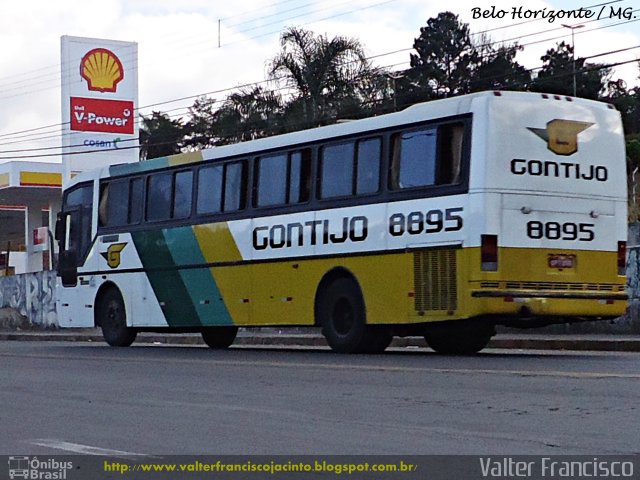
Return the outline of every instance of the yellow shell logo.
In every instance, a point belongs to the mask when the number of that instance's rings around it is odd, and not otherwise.
[[[81,61],[80,68],[80,75],[88,82],[88,89],[92,91],[109,92],[115,92],[118,84],[124,77],[124,70],[121,62],[117,56],[110,50],[103,48],[96,48],[85,54]]]

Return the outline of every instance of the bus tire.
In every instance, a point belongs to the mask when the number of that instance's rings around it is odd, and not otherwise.
[[[217,327],[212,327],[202,330],[201,335],[206,345],[212,349],[226,349],[234,342],[239,328],[235,326],[219,326]]]
[[[97,312],[98,320],[102,330],[103,337],[108,345],[115,347],[128,347],[133,343],[136,337],[137,333],[134,329],[127,327],[126,318],[126,310],[122,296],[118,289],[114,288],[109,288],[100,299]]]
[[[359,353],[376,354],[383,353],[393,340],[393,336],[389,330],[383,327],[368,325],[364,341],[358,351]]]
[[[359,353],[363,351],[369,336],[367,331],[365,306],[359,286],[352,278],[337,278],[320,293],[317,313],[318,317],[318,322],[322,328],[322,332],[332,350],[341,353]]]
[[[462,326],[453,324],[451,325],[440,325],[429,328],[425,334],[425,339],[428,345],[436,352],[440,354],[453,355],[471,355],[477,353],[486,347],[495,332],[494,325],[466,325]]]

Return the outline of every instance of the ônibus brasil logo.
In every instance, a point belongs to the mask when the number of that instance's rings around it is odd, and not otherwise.
[[[73,468],[73,462],[67,461],[61,461],[49,458],[45,460],[38,459],[38,457],[18,456],[9,456],[8,462],[9,478],[12,480],[20,478],[30,480],[67,480],[67,471]]]

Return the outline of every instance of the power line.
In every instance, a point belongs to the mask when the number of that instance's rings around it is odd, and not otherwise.
[[[203,97],[214,94],[222,93],[245,88],[254,87],[258,85],[282,79],[284,77],[278,77],[274,79],[268,79],[256,82],[244,84],[239,86],[226,88],[180,98],[148,105],[136,109],[136,111],[166,104]],[[51,135],[37,138],[29,138],[33,136],[28,134],[20,137],[16,137],[13,139],[24,138],[28,140],[19,140],[10,142],[6,141],[0,141],[0,145],[7,145],[29,141],[31,142],[53,138],[60,138],[60,134]],[[640,44],[638,46],[604,52],[594,55],[586,57],[580,57],[586,60],[593,58],[622,52],[640,48]],[[55,124],[22,131],[13,133],[26,133],[54,127],[59,128],[69,124],[68,122],[64,124]],[[168,111],[175,111],[184,110],[184,113],[170,116],[170,119],[187,114],[192,105],[188,106],[178,107]],[[368,60],[394,54],[403,50],[397,50],[367,57]],[[267,93],[278,93],[289,89],[285,86],[269,90]],[[213,105],[223,103],[227,99],[214,101]],[[67,132],[62,135],[72,135],[78,132]],[[540,68],[533,68],[528,71],[532,72]],[[391,65],[395,66],[409,62],[401,62],[403,63]],[[12,134],[5,134],[1,136],[8,136]],[[388,68],[391,66],[385,66],[381,68]],[[49,147],[52,148],[61,148],[59,147]],[[19,149],[14,152],[19,152]]]
[[[289,17],[259,26],[255,26],[241,31],[232,33],[232,35],[238,35],[245,32],[265,28],[271,25],[280,24],[293,19],[302,17],[353,3],[353,0],[331,5],[306,13]],[[35,92],[45,91],[54,88],[59,88],[59,72],[63,65],[59,62],[58,70],[51,73],[37,76],[36,79],[43,78],[45,79],[31,84],[35,85],[49,84],[53,81],[57,83],[55,85],[51,85],[46,88],[35,90]],[[4,85],[0,78],[0,90],[19,90],[25,87],[24,80],[17,81]],[[344,15],[388,3],[393,2],[398,0],[389,0],[375,5],[349,10],[338,15]],[[210,38],[193,43],[187,43],[182,47],[192,47],[205,43],[212,44]],[[4,95],[0,97],[2,99],[25,95],[34,92],[34,90],[29,90],[23,94],[15,95]],[[284,12],[278,12],[261,18],[266,18],[281,14],[295,9],[291,9]],[[254,20],[246,22],[241,22],[233,25],[241,25],[255,22]],[[55,65],[35,70],[36,71],[56,67]],[[125,56],[121,59],[127,60],[132,59]],[[286,2],[276,2],[274,5],[285,3]],[[325,19],[319,19],[312,22],[322,21]],[[171,46],[175,48],[176,44],[175,41]],[[278,31],[269,33],[268,35],[280,32]],[[298,6],[296,9],[302,8]],[[77,83],[81,83],[80,79]],[[15,76],[5,77],[10,78]],[[184,37],[187,39],[191,37]],[[237,41],[230,43],[237,43]],[[200,49],[199,54],[202,53]],[[312,4],[306,4],[307,6]],[[10,86],[18,85],[14,87]]]
[[[389,2],[383,2],[378,4],[377,4],[366,7],[362,7],[358,9],[352,10],[327,17],[309,22],[307,23],[315,23],[319,21],[323,21],[330,18],[333,18],[351,13],[384,4]],[[524,22],[520,22],[513,24],[502,26],[495,29],[486,30],[482,32],[475,32],[471,35],[475,35],[499,29],[503,28],[507,28],[525,23],[532,21],[537,21],[543,19],[534,19]],[[58,83],[52,86],[50,84],[50,81],[42,81],[34,84],[34,85],[43,84],[49,85],[46,88],[35,90],[35,92],[47,91],[46,90],[59,87]],[[599,6],[603,5],[607,5],[613,3],[618,3],[625,0],[613,0],[611,1],[582,8],[588,9]],[[14,95],[5,95],[0,98],[4,99],[9,98],[25,95],[29,93],[33,93],[34,90],[28,90],[23,93],[19,93]],[[239,41],[246,41],[279,32],[268,32],[268,33],[259,35],[245,39]],[[15,82],[19,83],[19,87],[11,88],[8,90],[20,90],[25,88],[24,82]],[[246,30],[251,30],[259,28],[263,28],[269,25],[274,24],[280,22],[273,22],[259,27],[255,27]],[[268,5],[264,8],[271,6],[288,3],[288,1],[281,2],[276,2]],[[301,16],[299,15],[295,17],[290,17],[287,19],[283,19],[283,21]],[[325,9],[320,9],[310,13],[312,14]],[[279,15],[285,12],[279,12],[271,15]],[[250,22],[242,22],[233,25],[239,25]],[[231,35],[236,35],[244,31],[236,32]],[[339,4],[329,8],[333,8],[344,4]],[[206,40],[206,43],[211,43],[211,40]],[[231,44],[240,42],[235,40],[235,42],[231,42]],[[535,35],[536,34],[530,34],[526,36]],[[500,42],[492,42],[494,44]],[[394,0],[388,0],[391,1],[396,1]],[[308,14],[304,14],[303,16]],[[203,42],[199,42],[199,44]]]
[[[234,88],[241,88],[271,81],[274,79],[257,82],[254,82],[236,87],[217,90],[179,98],[143,106],[136,109],[137,111],[154,107],[156,106],[169,104],[212,94],[221,93],[232,90]],[[56,124],[43,127],[39,127],[18,132],[1,134],[0,138],[5,137],[10,137],[20,133],[36,131],[56,127],[64,126],[66,124]],[[403,49],[383,54],[376,55],[369,58],[374,58],[404,51],[412,50],[412,48]],[[629,22],[619,22],[621,23],[606,26],[600,28],[606,28]],[[366,8],[371,8],[381,4],[376,4]],[[581,33],[585,33],[597,29],[591,29]],[[523,46],[535,43],[541,43],[539,42],[531,42],[533,43],[521,45]],[[611,3],[617,3],[615,2],[608,2],[605,4],[599,4],[604,5]],[[491,42],[492,45],[500,42]],[[553,39],[561,38],[563,37],[556,37]],[[287,2],[279,2],[283,4]],[[383,4],[390,2],[382,2]],[[549,39],[543,40],[548,41]],[[362,8],[358,10],[365,9]],[[343,15],[344,13],[338,15]]]
[[[584,67],[575,73],[580,74],[626,64],[639,61],[636,59],[624,61],[618,62],[610,64]],[[25,155],[6,157],[0,157],[0,160],[14,160],[38,158],[56,157],[60,156],[60,153],[47,154]],[[128,150],[126,149],[172,144],[176,141],[169,142],[161,142],[146,144],[140,144],[132,146],[102,149],[99,151],[109,151]],[[75,152],[67,152],[66,154],[72,155],[95,154],[95,151],[79,151]],[[58,149],[62,147],[49,147],[51,148],[18,150],[14,152],[28,152],[37,150]],[[554,76],[553,78],[558,78],[573,75],[573,72],[565,72]],[[619,50],[609,52],[605,52],[594,56],[600,56],[613,53],[619,53]],[[297,122],[294,126],[305,126],[307,122]],[[634,48],[640,48],[640,45],[633,47],[621,50],[627,51]],[[135,141],[139,139],[128,139],[131,141]],[[0,151],[0,153],[9,153],[6,151]],[[84,147],[84,145],[75,145],[76,147],[80,146]],[[533,71],[535,69],[531,69],[527,71]],[[542,68],[538,66],[536,69]]]

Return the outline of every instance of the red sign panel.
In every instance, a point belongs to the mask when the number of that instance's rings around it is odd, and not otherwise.
[[[134,103],[130,101],[84,98],[78,97],[71,97],[71,130],[108,133],[134,134]]]

